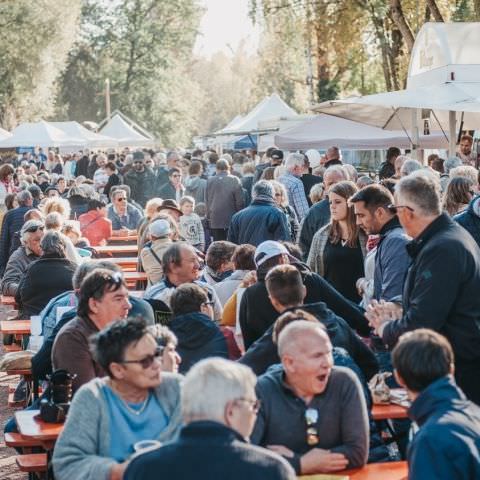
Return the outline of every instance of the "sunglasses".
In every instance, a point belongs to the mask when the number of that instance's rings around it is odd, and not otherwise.
[[[179,178],[182,176],[179,174],[174,174],[173,173],[172,178]]]
[[[408,206],[403,206],[399,205],[389,204],[387,207],[387,208],[392,214],[396,214],[398,213],[398,209],[403,208],[405,208],[410,211],[413,212],[415,211],[412,207]]]
[[[241,397],[236,399],[235,398],[234,402],[243,402],[249,404],[251,408],[252,412],[256,413],[254,414],[258,413],[259,410],[261,405],[261,401],[257,399],[255,400],[248,399],[246,398]]]
[[[307,439],[307,444],[311,446],[319,444],[319,437],[318,430],[316,424],[318,420],[319,415],[317,410],[313,408],[308,408],[305,412],[305,419],[307,428],[306,433]]]
[[[24,230],[29,233],[34,233],[38,231],[39,230],[43,231],[46,228],[42,225],[38,225],[40,226],[34,226],[27,228],[29,229]]]
[[[127,198],[125,197],[120,197],[115,200],[121,202],[127,201]]]
[[[142,359],[138,360],[125,360],[118,363],[127,364],[140,364],[143,369],[147,369],[152,366],[155,360],[162,357],[164,351],[164,347],[157,347],[154,353],[146,356]]]
[[[207,306],[212,306],[212,307],[214,306],[214,302],[212,301],[205,301],[207,302],[203,302],[202,305]]]

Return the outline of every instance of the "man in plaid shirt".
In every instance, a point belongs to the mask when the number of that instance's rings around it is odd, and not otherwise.
[[[300,178],[302,176],[304,167],[304,154],[292,153],[288,155],[285,164],[287,172],[278,178],[278,181],[284,185],[287,191],[290,205],[293,207],[297,215],[299,221],[303,220],[309,209],[309,208],[303,184]]]

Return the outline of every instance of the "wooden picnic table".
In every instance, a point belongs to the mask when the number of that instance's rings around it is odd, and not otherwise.
[[[0,322],[0,331],[4,334],[27,335],[31,334],[31,322],[28,318],[28,320],[6,320]]]
[[[408,466],[406,461],[397,461],[399,462],[377,463],[372,463],[360,468],[351,469],[333,472],[331,473],[332,477],[337,477],[340,479],[347,478],[350,480],[407,480],[408,472]],[[297,478],[300,480],[314,480],[319,477],[316,475],[304,475]]]
[[[3,305],[7,305],[14,306],[16,305],[15,298],[14,296],[9,296],[1,295],[0,298],[0,303]]]
[[[147,275],[145,272],[131,271],[127,271],[123,272],[124,279],[129,283],[139,281],[147,281]]]
[[[112,258],[108,260],[123,268],[124,267],[131,267],[136,269],[138,261],[137,257],[112,257]]]
[[[408,408],[397,404],[393,404],[379,405],[373,405],[372,410],[372,416],[375,421],[381,420],[402,419],[408,419]]]
[[[135,243],[135,245],[115,245],[99,246],[95,247],[96,251],[103,256],[124,255],[138,256],[138,247]]]
[[[136,234],[131,234],[133,235],[119,236],[113,236],[108,238],[108,242],[136,242],[138,239],[138,235]]]

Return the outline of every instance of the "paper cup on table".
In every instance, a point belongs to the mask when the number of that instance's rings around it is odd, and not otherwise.
[[[140,452],[144,453],[143,452],[161,447],[162,443],[156,440],[144,440],[138,442],[134,444],[134,449],[136,453]]]
[[[36,336],[40,336],[42,333],[42,327],[41,316],[31,316],[30,318],[31,322],[31,326],[30,331],[31,329],[31,335]]]

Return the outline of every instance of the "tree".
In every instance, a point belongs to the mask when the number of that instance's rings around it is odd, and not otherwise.
[[[74,42],[80,16],[80,0],[38,0],[34,2],[27,0],[7,0],[0,3],[0,40],[2,47],[0,51],[0,122],[4,128],[11,129],[21,121],[39,120],[52,112],[57,87],[56,82],[65,66],[68,52]]]

